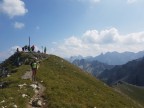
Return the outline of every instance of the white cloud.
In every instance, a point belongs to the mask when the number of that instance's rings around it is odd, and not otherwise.
[[[14,46],[12,47],[8,50],[9,55],[10,55],[14,54],[17,50],[18,47],[19,51],[22,51],[22,48],[19,46]]]
[[[21,29],[25,27],[25,24],[20,22],[15,22],[14,24],[14,28],[19,29]]]
[[[40,48],[37,46],[35,46],[35,52],[40,51]]]
[[[2,61],[6,59],[16,52],[16,51],[18,47],[20,52],[21,51],[21,47],[19,46],[14,46],[9,49],[5,51],[1,51],[0,54],[0,61]]]
[[[143,50],[144,42],[144,32],[132,33],[124,35],[121,35],[117,29],[115,28],[109,28],[111,29],[101,30],[103,31],[93,30],[89,30],[87,31],[80,37],[73,36],[67,39],[66,38],[62,44],[57,44],[56,47],[52,48],[51,53],[53,53],[57,55],[65,57],[75,55],[91,56],[95,56],[103,52],[104,53],[110,51],[116,51],[120,52],[129,51],[137,52]]]
[[[25,3],[21,0],[2,0],[4,1],[0,2],[0,12],[7,14],[10,18],[13,18],[15,16],[20,16],[25,15],[28,11],[25,7]]]
[[[116,42],[117,41],[119,37],[117,36],[119,35],[117,29],[113,28],[112,28],[108,30],[103,30],[99,32],[96,30],[89,30],[85,32],[82,38],[85,42],[94,43],[102,44],[105,43],[105,44],[108,43]]]

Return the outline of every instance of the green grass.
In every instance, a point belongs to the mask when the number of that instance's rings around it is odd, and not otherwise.
[[[41,64],[40,68],[38,72],[38,77],[39,81],[42,80],[44,81],[44,85],[46,86],[45,98],[47,99],[49,108],[95,108],[93,107],[102,108],[133,108],[139,108],[139,107],[128,99],[124,97],[107,86],[103,83],[86,73],[85,73],[80,69],[76,67],[62,59],[58,57],[50,55],[48,59],[41,63]]]
[[[29,98],[33,96],[33,94],[34,94],[32,89],[29,85],[31,84],[31,81],[29,80],[22,80],[21,77],[26,71],[26,70],[30,68],[30,67],[25,65],[23,66],[22,66],[18,68],[17,67],[17,72],[12,74],[11,76],[0,80],[3,81],[7,81],[9,84],[7,88],[1,89],[0,90],[0,102],[2,102],[4,100],[6,101],[3,103],[0,103],[1,108],[3,106],[7,106],[7,108],[13,108],[13,105],[17,105],[18,107],[19,108],[26,108],[26,103],[27,103]],[[28,85],[26,86],[24,86],[21,90],[18,86],[18,85],[23,84],[25,83]],[[23,94],[27,94],[28,96],[27,98],[23,98],[22,95]]]
[[[40,63],[40,67],[37,74],[37,78],[39,82],[42,81],[44,82],[42,83],[46,88],[44,95],[44,97],[48,104],[48,108],[95,108],[93,107],[100,108],[140,108],[137,104],[120,94],[116,92],[111,88],[107,86],[102,82],[98,80],[94,77],[89,74],[84,72],[80,69],[64,60],[56,56],[50,55],[49,56],[45,55],[44,54],[44,58],[49,58],[44,60]],[[20,108],[26,108],[26,104],[28,103],[29,98],[31,98],[34,94],[33,90],[29,86],[32,82],[29,80],[22,80],[21,77],[30,67],[29,65],[23,65],[18,68],[14,69],[13,65],[8,62],[10,61],[12,62],[14,58],[15,61],[15,57],[12,57],[11,60],[6,60],[8,61],[4,64],[9,64],[12,70],[17,70],[15,74],[14,72],[11,76],[1,80],[10,82],[8,87],[4,89],[0,89],[0,107],[5,106],[7,106],[7,108],[12,108],[13,104],[15,104]],[[21,55],[22,61],[26,61],[23,59],[28,57],[29,53],[22,53]],[[18,85],[20,84],[24,84],[25,83],[28,85],[21,89],[19,89]],[[22,94],[26,94],[30,97],[26,98],[22,98]],[[36,53],[34,54],[29,55],[32,56],[30,57],[37,56],[41,57],[41,55],[36,55]],[[1,103],[2,100],[5,100],[5,102]]]
[[[115,87],[122,92],[130,97],[134,100],[139,103],[144,107],[144,88],[142,87],[140,87],[128,84],[129,83],[124,83],[124,82],[121,84],[119,84],[116,86]]]

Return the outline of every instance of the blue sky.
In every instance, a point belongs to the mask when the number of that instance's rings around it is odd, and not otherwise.
[[[48,53],[57,55],[63,57],[67,57],[75,55],[91,56],[95,56],[103,52],[114,51],[122,52],[127,51],[137,52],[143,50],[144,42],[144,6],[144,0],[0,0],[0,60],[4,59],[11,55],[14,50],[18,47],[21,47],[28,44],[28,37],[31,36],[31,43],[37,46],[37,49],[41,50],[43,45],[47,47]]]

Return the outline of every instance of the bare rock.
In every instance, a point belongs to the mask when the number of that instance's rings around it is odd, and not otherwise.
[[[42,106],[42,102],[39,98],[35,98],[32,102],[32,106],[35,107],[41,107]]]

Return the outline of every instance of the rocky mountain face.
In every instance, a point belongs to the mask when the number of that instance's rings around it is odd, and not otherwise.
[[[66,60],[70,61],[68,62],[73,62],[75,60],[80,60],[84,58],[84,57],[80,55],[78,56],[71,56],[70,58],[66,58]]]
[[[73,56],[66,60],[69,60],[67,61],[73,62],[75,60],[79,60],[84,59],[88,61],[92,61],[97,60],[97,61],[111,65],[122,65],[128,62],[129,61],[134,60],[140,58],[144,56],[144,51],[141,51],[137,53],[131,52],[125,52],[121,53],[117,52],[108,52],[104,54],[103,53],[95,57],[90,56],[86,57],[78,56]]]
[[[144,51],[141,51],[137,53],[129,52],[125,52],[121,53],[115,52],[108,52],[104,54],[102,54],[94,58],[94,59],[104,63],[106,63],[110,65],[121,65],[127,63],[129,61],[134,60],[140,58],[144,56]]]
[[[109,70],[106,70],[98,76],[98,78],[106,82],[106,83],[111,85],[117,83],[119,81],[124,81],[131,84],[139,86],[144,86],[144,56],[143,58],[137,59],[129,62],[125,64],[120,66],[116,66],[113,68]]]
[[[74,60],[72,63],[77,66],[86,71],[89,73],[90,73],[95,76],[97,76],[101,73],[106,69],[110,69],[114,66],[110,65],[108,65],[104,63],[99,62],[95,60],[94,61],[90,61],[83,59],[79,60]]]
[[[125,81],[125,82],[139,86],[144,86],[144,58],[137,59],[139,58],[137,57],[143,57],[144,53],[143,51],[136,53],[128,52],[122,53],[114,52],[103,54],[100,55],[92,59],[92,57],[90,57],[83,59],[78,59],[73,61],[72,63],[84,70],[90,73],[95,76],[104,81],[108,84],[111,85],[116,83],[119,81]],[[115,66],[114,65],[110,65],[106,64],[106,63],[113,64],[119,64]],[[131,60],[133,61],[128,62],[126,61]],[[105,63],[101,63],[103,62],[107,62]],[[119,65],[122,64],[124,65]],[[99,62],[100,60],[101,62]],[[133,60],[134,59],[136,60]],[[125,63],[126,62],[128,63]],[[124,63],[126,64],[123,64]]]

